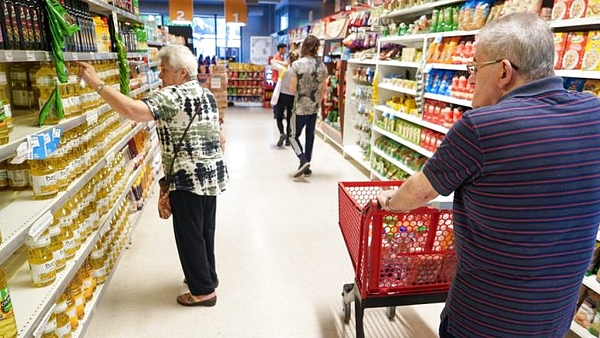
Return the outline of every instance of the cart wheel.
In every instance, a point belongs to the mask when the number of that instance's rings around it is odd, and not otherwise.
[[[396,312],[396,307],[394,306],[390,306],[392,307],[387,307],[386,312],[387,316],[389,320],[393,320],[395,316]]]
[[[351,303],[347,303],[343,304],[343,311],[344,315],[343,320],[345,324],[348,324],[350,322],[351,312]]]

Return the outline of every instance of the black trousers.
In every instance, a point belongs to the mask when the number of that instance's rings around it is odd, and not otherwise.
[[[192,295],[205,295],[213,292],[217,276],[215,262],[214,248],[216,213],[216,196],[200,196],[186,191],[171,191],[170,196],[172,210],[174,233],[181,265],[190,291]]]
[[[281,93],[278,100],[276,107],[276,116],[277,126],[280,134],[284,134],[283,118],[285,118],[287,123],[286,125],[285,134],[289,140],[291,131],[290,120],[291,119],[295,96]]]
[[[315,134],[315,130],[317,117],[317,113],[309,115],[301,115],[293,114],[291,122],[292,130],[291,129],[292,136],[291,140],[291,145],[296,155],[297,155],[301,162],[304,160],[311,163]],[[299,138],[305,128],[305,144],[303,148]]]

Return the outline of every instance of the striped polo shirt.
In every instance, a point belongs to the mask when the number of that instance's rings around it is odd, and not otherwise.
[[[560,77],[551,77],[529,83],[510,92],[495,105],[470,110],[453,126],[436,152],[422,170],[437,192],[444,196],[454,191],[454,226],[458,259],[457,274],[450,291],[442,317],[448,316],[448,331],[457,337],[558,337],[562,338],[569,329],[584,274],[589,265],[600,221],[600,99],[590,94],[565,91]]]

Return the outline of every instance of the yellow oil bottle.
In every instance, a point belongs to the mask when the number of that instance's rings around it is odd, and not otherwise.
[[[90,255],[89,259],[92,270],[92,275],[95,279],[97,285],[104,283],[106,279],[106,273],[104,252],[104,248],[101,240],[96,243],[96,244]]]
[[[25,190],[30,187],[29,180],[30,182],[29,175],[29,169],[26,162],[19,164],[11,164],[10,161],[7,161],[7,171],[9,187],[12,190]]]
[[[75,301],[75,300],[71,294],[71,289],[70,285],[66,287],[66,288],[63,295],[65,296],[67,307],[66,313],[69,318],[71,330],[74,331],[78,328],[79,320],[79,319],[77,315],[77,307]]]
[[[52,313],[50,317],[44,326],[41,337],[39,338],[58,338],[58,337],[55,333],[56,328],[57,326],[56,317],[54,313]]]
[[[53,222],[48,229],[48,233],[50,237],[51,242],[49,248],[52,254],[56,272],[62,271],[66,266],[66,262],[64,246],[61,235],[62,230],[60,226],[60,222],[55,218]]]
[[[82,282],[77,273],[75,275],[69,285],[69,291],[71,295],[75,302],[77,317],[80,320],[82,320],[85,314],[85,300],[82,288]]]
[[[43,287],[52,284],[56,278],[56,270],[52,253],[50,249],[51,240],[47,230],[36,238],[28,237],[26,243],[28,250],[28,259],[31,276],[31,284],[35,287]]]
[[[0,161],[0,190],[3,190],[8,189],[9,185],[7,168],[8,166],[6,161]]]
[[[34,199],[48,199],[56,197],[59,190],[57,181],[55,175],[56,171],[52,160],[48,159],[44,159],[40,160],[28,160],[30,168],[30,176]]]
[[[91,266],[87,259],[82,266],[79,271],[79,276],[81,280],[82,285],[82,289],[84,297],[86,303],[90,301],[96,288],[96,282],[92,275]]]
[[[27,77],[27,71],[23,64],[19,63],[14,63],[11,67],[9,71],[9,75],[11,92],[11,98],[12,106],[17,109],[30,109],[29,95],[29,91]]]
[[[9,142],[9,132],[10,134],[9,122],[8,118],[4,109],[3,101],[0,101],[0,145],[5,144]]]
[[[5,273],[0,268],[0,337],[5,338],[12,338],[17,337],[17,333],[18,333],[11,300],[8,286]]]
[[[5,72],[0,70],[0,99],[3,103],[2,107],[4,108],[4,114],[5,114],[9,132],[12,132],[13,128],[13,124],[12,111],[10,101],[10,97],[8,93],[8,84],[6,74]]]
[[[72,338],[71,329],[71,322],[68,314],[67,313],[68,306],[67,305],[67,296],[63,293],[58,299],[54,308],[54,313],[56,317],[56,327],[55,331],[54,331],[58,338]]]
[[[77,240],[73,231],[73,221],[71,217],[71,212],[67,201],[54,215],[55,219],[57,219],[60,225],[61,231],[59,238],[63,245],[65,259],[66,261],[72,259],[75,255],[77,251]]]

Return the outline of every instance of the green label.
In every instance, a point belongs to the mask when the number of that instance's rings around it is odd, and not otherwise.
[[[0,311],[1,311],[0,315],[1,317],[0,319],[4,319],[9,318],[13,316],[13,311],[12,304],[8,288],[7,286],[6,288],[0,289],[0,297],[1,301],[0,306],[1,306]]]

